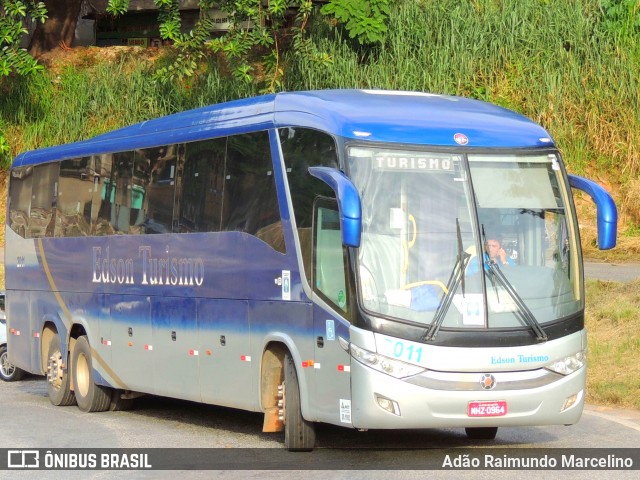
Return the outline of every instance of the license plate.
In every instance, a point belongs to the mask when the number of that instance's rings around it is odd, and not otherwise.
[[[468,417],[492,417],[503,416],[507,414],[507,401],[473,401],[468,403]]]

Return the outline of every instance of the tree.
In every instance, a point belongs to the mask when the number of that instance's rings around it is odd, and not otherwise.
[[[333,15],[339,23],[343,24],[345,28],[349,33],[350,38],[356,38],[361,45],[366,44],[374,44],[382,42],[387,31],[386,21],[390,12],[390,0],[330,0],[327,4],[323,6],[321,12],[325,15]]]
[[[0,78],[15,72],[19,74],[27,74],[40,69],[36,62],[25,50],[20,48],[21,39],[27,32],[23,22],[27,19],[31,19],[39,24],[43,23],[47,17],[44,3],[31,0],[0,0]]]
[[[46,18],[46,10],[43,3],[31,0],[0,0],[0,79],[14,73],[25,75],[32,73],[42,68],[25,50],[20,48],[20,43],[22,36],[28,32],[24,26],[24,20],[29,18],[37,22],[44,22]],[[3,123],[0,117],[0,158],[4,157],[9,151],[9,146],[2,131]]]
[[[200,17],[193,29],[187,33],[181,32],[181,23],[177,0],[153,0],[158,9],[161,37],[172,41],[178,55],[172,64],[156,71],[156,79],[165,83],[193,75],[201,59],[211,52],[218,53],[225,57],[236,80],[261,84],[263,92],[272,92],[280,89],[284,72],[282,61],[283,49],[289,47],[296,54],[305,55],[311,59],[325,63],[332,61],[328,56],[316,51],[313,45],[305,39],[304,32],[314,5],[314,0],[271,0],[265,3],[261,0],[198,0]],[[213,22],[208,14],[215,7],[227,13],[232,28],[221,36],[212,36]],[[113,15],[121,15],[127,12],[130,0],[108,0],[107,12]],[[290,16],[289,10],[295,12],[295,19],[289,29],[291,41],[285,44],[279,40]],[[258,75],[254,67],[259,64]]]
[[[37,57],[46,52],[59,47],[71,47],[75,36],[75,29],[83,0],[44,0],[44,4],[48,13],[48,18],[46,22],[42,23],[38,23],[35,30],[28,48],[31,55]]]

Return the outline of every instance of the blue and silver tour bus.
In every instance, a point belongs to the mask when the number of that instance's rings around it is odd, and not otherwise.
[[[555,143],[543,128],[519,114],[480,101],[426,93],[373,90],[332,90],[282,93],[214,105],[136,124],[84,141],[19,154],[11,167],[6,228],[6,282],[10,359],[18,368],[47,377],[49,398],[54,405],[75,404],[84,412],[125,409],[141,394],[155,394],[264,413],[264,432],[283,431],[286,448],[309,451],[315,444],[314,424],[320,422],[359,429],[465,428],[468,437],[492,439],[500,426],[574,424],[580,418],[585,399],[585,334],[583,265],[571,187],[584,191],[597,202],[598,245],[605,250],[615,246],[617,212],[608,192],[587,179],[567,174]]]

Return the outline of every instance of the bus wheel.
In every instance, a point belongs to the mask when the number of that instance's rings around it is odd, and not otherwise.
[[[473,428],[465,428],[465,431],[468,438],[473,439],[491,440],[495,439],[499,427],[475,427]]]
[[[283,398],[285,441],[285,447],[290,451],[311,451],[315,445],[315,431],[313,423],[305,420],[302,415],[301,410],[300,391],[294,362],[290,354],[286,354],[284,361],[284,385]]]
[[[0,379],[7,382],[18,381],[23,377],[25,372],[11,364],[8,359],[7,348],[5,344],[0,347]]]
[[[76,341],[73,352],[72,370],[76,401],[79,409],[86,412],[94,412],[103,411],[108,410],[111,402],[111,389],[107,387],[96,385],[94,381],[91,350],[86,336],[80,336]]]
[[[59,335],[54,334],[49,344],[47,360],[47,386],[49,399],[52,404],[58,406],[67,406],[75,404],[75,397],[73,392],[70,388],[69,373],[68,368],[63,369],[64,364],[61,352],[61,343]]]

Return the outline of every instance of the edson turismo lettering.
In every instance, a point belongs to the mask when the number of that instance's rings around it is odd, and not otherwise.
[[[531,363],[548,362],[550,359],[548,355],[520,355],[520,354],[514,357],[492,356],[491,359],[491,365],[507,364],[526,363]]]
[[[102,247],[93,247],[93,274],[92,283],[115,284],[124,284],[129,285],[134,284],[133,271],[133,260],[130,258],[126,259],[120,258],[111,258],[109,246],[105,248],[105,254],[103,258],[102,253]]]
[[[204,261],[199,257],[154,257],[150,246],[139,246],[139,256],[141,260],[139,283],[145,285],[202,286],[204,279]],[[104,256],[102,247],[93,247],[93,255],[92,262],[93,268],[92,283],[131,285],[137,284],[133,258],[112,257],[109,246],[104,249]]]

